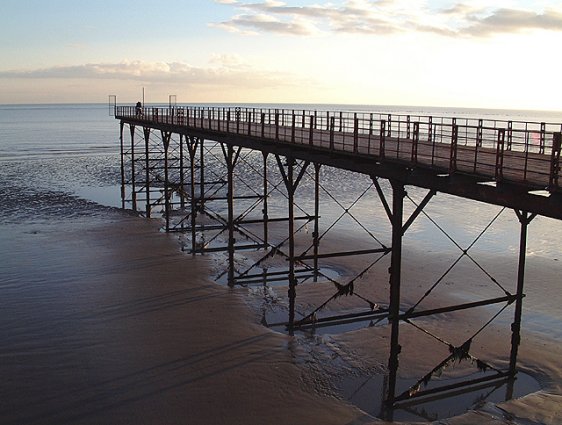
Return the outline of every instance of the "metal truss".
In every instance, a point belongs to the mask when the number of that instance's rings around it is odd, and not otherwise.
[[[391,329],[391,342],[388,366],[389,374],[386,401],[388,419],[392,419],[392,409],[404,405],[411,405],[418,399],[422,402],[429,397],[446,394],[451,394],[461,389],[485,385],[494,385],[499,381],[515,378],[516,370],[516,362],[518,346],[520,341],[520,331],[526,249],[527,227],[535,216],[522,211],[516,211],[521,225],[517,287],[511,292],[503,285],[472,256],[470,251],[495,222],[505,209],[499,211],[468,246],[464,247],[455,241],[446,230],[425,212],[424,207],[435,194],[431,189],[421,203],[414,202],[405,192],[404,185],[399,182],[391,182],[393,189],[393,208],[386,208],[393,227],[393,245],[390,275],[390,297],[389,318]],[[426,291],[418,301],[409,306],[402,305],[400,294],[401,284],[401,252],[402,238],[407,229],[421,213],[441,232],[449,239],[459,252],[458,256],[452,263]],[[421,309],[422,302],[443,282],[445,278],[463,258],[467,259],[488,278],[489,284],[497,288],[501,295],[494,298],[485,298],[477,301],[428,309]],[[399,337],[400,324],[408,325],[430,337],[448,349],[449,354],[409,388],[397,391],[396,381],[398,372],[398,359],[402,349]],[[476,338],[501,314],[514,303],[515,308],[513,321],[509,367],[504,370],[492,365],[489,361],[478,358],[471,353],[471,347]],[[418,320],[458,311],[478,308],[498,304],[498,310],[486,317],[484,312],[479,314],[484,317],[481,322],[472,324],[474,328],[469,337],[457,342],[451,342],[424,327]],[[469,377],[459,380],[452,384],[429,384],[432,379],[440,375],[447,369],[461,363],[467,363],[486,373],[478,378]],[[406,197],[417,207],[408,220],[403,225],[403,202]]]
[[[288,320],[267,325],[285,327],[291,335],[296,331],[363,321],[388,324],[390,335],[388,374],[385,384],[385,417],[392,419],[392,409],[402,405],[412,406],[417,400],[453,393],[463,388],[486,385],[514,377],[520,335],[526,252],[527,227],[536,215],[515,209],[520,225],[519,260],[516,289],[510,291],[471,255],[471,250],[505,210],[499,212],[467,247],[460,244],[424,210],[437,192],[431,189],[419,203],[406,194],[404,181],[394,178],[388,179],[391,194],[385,193],[378,176],[370,176],[370,183],[347,205],[321,181],[323,165],[291,156],[257,151],[232,144],[209,141],[189,133],[175,134],[129,123],[130,142],[125,141],[123,120],[121,126],[121,167],[123,204],[150,217],[157,211],[163,214],[166,232],[183,232],[190,239],[185,251],[195,255],[222,251],[227,259],[225,270],[217,276],[231,286],[266,285],[280,282],[288,286]],[[419,216],[425,217],[448,239],[460,254],[416,302],[406,306],[401,298],[403,237]],[[424,302],[464,258],[472,262],[500,292],[497,297],[459,304],[422,309]],[[398,390],[399,357],[401,352],[400,329],[402,325],[413,327],[447,348],[450,353],[409,388]],[[509,368],[503,370],[471,354],[472,343],[500,314],[514,304]],[[481,321],[464,341],[450,341],[427,328],[422,319],[458,311],[498,305],[498,311]],[[370,241],[372,248],[345,251],[321,251],[321,242],[330,233],[335,233],[344,218],[351,221]],[[356,205],[375,194],[388,220],[390,240],[385,243],[354,211]],[[362,293],[358,285],[380,261],[390,256],[388,301],[378,301]],[[334,285],[334,291],[325,301],[297,312],[297,286],[320,281]],[[334,278],[322,272],[321,262],[347,256],[364,256],[368,259],[364,267],[345,279]],[[449,384],[428,386],[431,380],[449,367],[466,361],[487,373],[479,378],[468,378]],[[365,308],[361,310],[321,316],[320,312],[340,297],[356,297]],[[323,195],[339,213],[330,221],[321,221],[321,199]],[[282,258],[284,266],[268,270],[267,261],[274,257]],[[404,209],[405,199],[413,204],[413,212],[406,218]],[[299,191],[303,184],[312,186],[312,194]],[[255,253],[244,257],[237,255],[241,250]],[[376,287],[379,283],[367,279],[366,285]],[[306,230],[310,224],[313,228],[311,236]]]

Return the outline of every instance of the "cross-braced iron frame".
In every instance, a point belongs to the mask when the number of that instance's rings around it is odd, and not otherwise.
[[[121,158],[123,206],[129,203],[135,211],[144,202],[144,213],[148,218],[156,208],[164,213],[166,231],[180,231],[191,235],[189,253],[227,252],[228,258],[226,274],[228,285],[260,283],[281,279],[287,279],[289,306],[287,328],[291,333],[299,329],[365,320],[388,320],[390,327],[390,351],[385,401],[389,409],[416,399],[514,377],[520,335],[526,252],[527,227],[536,215],[520,210],[515,210],[520,223],[519,260],[516,291],[507,290],[470,255],[469,251],[497,218],[499,213],[469,246],[462,248],[423,210],[437,192],[432,188],[419,204],[409,198],[405,190],[406,183],[398,179],[389,178],[391,201],[380,184],[378,175],[371,176],[372,184],[368,189],[376,191],[391,226],[391,244],[383,243],[350,212],[353,205],[346,207],[320,183],[322,164],[297,159],[290,155],[262,153],[261,167],[245,159],[253,151],[231,144],[214,142],[186,133],[175,134],[129,123],[130,143],[125,143],[124,130],[125,121],[121,121]],[[422,214],[447,236],[460,251],[460,255],[416,303],[405,307],[401,301],[403,236],[415,220]],[[342,283],[323,275],[336,286],[335,293],[324,302],[297,318],[295,314],[299,281],[298,266],[311,270],[315,281],[321,273],[319,263],[321,259],[374,254],[374,260],[354,277]],[[462,258],[468,258],[503,292],[503,296],[466,303],[422,310],[420,305]],[[398,361],[401,351],[400,324],[410,325],[448,347],[450,354],[408,389],[397,392]],[[332,198],[344,211],[340,217],[349,216],[373,238],[377,245],[371,249],[340,252],[320,253],[320,241],[337,223],[339,218],[321,232],[319,225],[320,210],[319,201],[321,192]],[[496,317],[514,303],[514,309],[509,366],[507,370],[502,370],[472,355],[470,351],[472,342]],[[502,308],[462,342],[451,343],[417,323],[417,319],[497,304]],[[388,303],[381,305],[357,293],[355,283],[386,255],[390,255]],[[472,362],[480,369],[494,372],[483,377],[424,389],[431,379],[449,365],[466,360]],[[332,301],[343,296],[357,296],[368,305],[367,311],[318,318],[316,314]],[[296,203],[298,187],[306,177],[314,182],[314,213],[308,213]],[[282,255],[287,261],[286,271],[251,273],[265,259],[273,255]],[[273,194],[281,194],[286,200],[287,217],[270,217],[268,203]],[[296,252],[296,239],[305,225],[313,221],[312,242],[300,253]],[[251,264],[240,267],[235,260],[236,252],[250,249],[264,253]],[[236,172],[241,163],[261,179],[261,192],[245,182],[245,178]],[[275,243],[270,238],[271,224],[285,222],[288,228],[288,236]],[[413,212],[405,221],[404,208],[405,198],[416,204]],[[280,181],[271,181],[271,161],[276,163]],[[215,231],[204,244],[197,241],[197,234]],[[198,223],[197,216],[205,216],[214,221],[212,225]],[[211,247],[208,243],[217,241],[226,233],[226,243]],[[249,217],[261,205],[261,217]],[[246,226],[262,225],[261,234]],[[238,243],[237,236],[249,240],[249,244]],[[245,202],[246,206],[236,212],[235,205]],[[295,208],[301,209],[302,216],[295,216]],[[300,220],[305,222],[301,227],[295,224]],[[210,158],[213,166],[205,166]],[[365,196],[366,190],[356,200]]]

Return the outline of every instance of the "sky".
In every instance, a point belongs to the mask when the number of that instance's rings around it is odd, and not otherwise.
[[[134,0],[0,0],[0,103],[74,103],[107,102],[109,95],[116,95],[119,104],[139,101],[144,87],[146,102],[167,103],[169,95],[175,95],[178,103],[309,103],[432,106],[548,110],[562,110],[562,0],[246,0]]]

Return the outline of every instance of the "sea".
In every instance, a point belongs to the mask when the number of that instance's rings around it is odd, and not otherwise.
[[[66,226],[79,226],[80,222],[102,220],[108,214],[131,214],[122,208],[119,133],[119,123],[113,116],[110,104],[88,104],[0,105],[0,300],[0,340],[10,339],[14,312],[31,300],[49,299],[49,282],[43,282],[39,270],[50,265],[41,263],[41,254],[33,244],[34,238],[46,230],[63,232]],[[475,257],[517,256],[519,247],[519,225],[515,212],[438,193],[438,202],[432,202],[405,235],[405,243],[420,251],[451,253],[453,261],[466,247],[476,252]],[[253,104],[249,105],[195,104],[204,107],[240,106],[244,107],[369,112],[471,118],[505,121],[510,120],[535,122],[562,123],[562,112],[370,105],[301,105]],[[562,341],[562,314],[559,281],[535,282],[530,275],[524,310],[524,330],[558,341]],[[562,269],[562,228],[560,221],[537,216],[529,227],[527,255],[531,268],[549,268],[551,277],[559,276]],[[357,221],[368,223],[372,211],[368,205],[355,201],[370,185],[369,180],[332,170],[326,174],[326,190],[338,193],[341,209],[353,205],[353,219],[342,225],[347,236],[365,237],[365,229],[355,226]],[[426,194],[420,189],[408,187],[407,210],[411,212]],[[327,225],[341,215],[340,209],[324,213]],[[19,338],[25,338],[25,325],[19,328]],[[494,225],[482,232],[492,220]],[[512,318],[505,318],[506,325]],[[8,355],[9,349],[0,355]],[[60,279],[66,278],[61,271]]]
[[[35,220],[57,208],[50,201],[62,202],[60,213],[75,214],[81,209],[67,207],[66,203],[71,201],[117,208],[122,206],[120,186],[119,125],[112,115],[112,106],[103,104],[47,104],[43,105],[0,105],[0,170],[2,206],[0,210],[0,222],[23,223],[27,220]],[[487,120],[562,123],[562,112],[395,106],[382,105],[248,104],[238,105],[216,104],[194,104],[201,107],[215,107],[234,106],[296,110],[379,112],[393,114],[444,117],[483,118]],[[529,254],[556,258],[560,251],[559,221],[538,217],[530,229]],[[353,202],[364,187],[365,178],[346,179],[342,174],[327,172],[326,178],[331,186],[345,185],[343,190],[336,188],[338,195],[346,194],[348,201]],[[453,228],[459,218],[467,219],[461,214],[463,199],[443,196],[448,202],[439,202],[438,215]],[[485,250],[500,252],[518,247],[518,233],[510,232],[503,238],[486,238]],[[418,242],[432,238],[433,227],[419,226],[411,228]],[[497,212],[496,208],[470,201],[476,212],[476,222],[481,221],[478,213]],[[413,188],[409,188],[414,203],[423,193]],[[365,216],[373,212],[366,207],[356,214]],[[357,182],[356,191],[350,181]],[[359,204],[355,212],[362,208]]]

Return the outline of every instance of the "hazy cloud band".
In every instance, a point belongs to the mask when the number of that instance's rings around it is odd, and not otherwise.
[[[234,32],[250,34],[256,34],[264,32],[298,36],[307,36],[325,33],[387,34],[413,31],[432,33],[448,36],[469,36],[482,37],[500,33],[514,33],[532,30],[562,31],[562,10],[526,10],[486,7],[474,7],[459,3],[447,9],[429,9],[425,2],[418,0],[345,0],[339,4],[329,3],[321,3],[309,6],[290,6],[283,2],[270,0],[253,3],[231,0],[216,0],[219,3],[235,7],[238,13],[226,21],[210,24],[213,26]]]
[[[223,66],[204,68],[178,62],[159,62],[127,61],[119,63],[93,63],[71,66],[58,66],[46,68],[29,70],[14,70],[0,71],[0,78],[37,79],[91,79],[134,80],[150,82],[169,82],[202,85],[206,84],[213,85],[254,86],[259,87],[276,86],[291,79],[286,75],[253,69],[238,63],[230,57],[222,55],[214,56],[214,61],[220,62]]]

